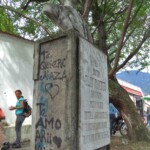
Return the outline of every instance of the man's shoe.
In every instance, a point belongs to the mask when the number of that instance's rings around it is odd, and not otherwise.
[[[18,143],[15,142],[10,145],[14,146]]]

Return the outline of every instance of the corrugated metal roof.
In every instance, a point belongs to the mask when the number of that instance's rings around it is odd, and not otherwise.
[[[143,95],[141,91],[138,91],[134,89],[132,89],[128,87],[123,86],[121,85],[127,92],[135,95],[140,96],[142,97]]]

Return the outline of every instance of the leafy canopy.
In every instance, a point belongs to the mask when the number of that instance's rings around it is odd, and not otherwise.
[[[77,3],[76,8],[79,12],[87,22],[93,38],[94,40],[94,44],[98,46],[108,57],[109,75],[110,78],[114,76],[117,71],[128,66],[133,67],[137,67],[138,69],[142,69],[146,67],[150,64],[150,61],[148,57],[149,48],[150,26],[149,16],[150,12],[150,0],[113,0],[109,1],[103,0],[81,0],[79,1],[71,0]],[[47,19],[45,15],[42,13],[43,3],[40,2],[43,0],[29,0],[31,1],[26,9],[24,10],[21,8],[28,2],[25,0],[12,0],[6,5],[5,0],[2,0],[0,9],[5,15],[0,14],[0,18],[6,21],[1,21],[1,29],[14,33],[14,30],[22,36],[35,40],[56,32],[59,30],[57,26]],[[44,0],[51,3],[60,4],[64,4],[64,0]],[[9,11],[5,12],[6,10],[6,6]]]

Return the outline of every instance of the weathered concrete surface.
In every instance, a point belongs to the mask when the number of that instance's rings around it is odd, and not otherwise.
[[[79,140],[80,150],[94,150],[102,147],[109,144],[110,142],[109,120],[109,112],[108,105],[109,107],[108,88],[107,67],[107,59],[105,55],[99,50],[91,44],[85,40],[81,38],[80,37],[79,44],[79,58],[80,79],[80,83],[79,87],[80,87],[79,94],[80,92],[79,112],[80,116],[79,117],[79,122],[80,126],[79,127],[80,135]]]
[[[33,116],[35,116],[33,124],[33,129],[35,132],[35,137],[33,138],[32,147],[37,150],[41,147],[41,150],[58,150],[56,149],[63,150],[77,150],[76,146],[77,146],[76,140],[77,132],[77,97],[76,90],[77,92],[76,78],[77,80],[76,73],[76,54],[77,56],[76,49],[75,40],[74,36],[65,36],[67,35],[51,40],[49,38],[39,42],[39,47],[37,44],[36,48],[41,47],[38,49],[40,57],[36,57],[36,53],[38,56],[38,52],[35,52],[35,65],[38,61],[39,71],[34,68],[35,74],[34,73],[35,85],[35,90],[34,97],[35,101],[33,110],[35,110]]]
[[[15,127],[13,126],[6,126],[8,127],[4,127],[5,140],[10,142],[14,142],[16,138]],[[31,132],[32,134],[31,129],[31,124],[27,125],[23,125],[21,129],[21,137],[22,135],[21,141],[29,141],[31,138]]]
[[[39,150],[93,150],[109,143],[109,129],[107,133],[107,131],[109,124],[105,124],[108,119],[108,114],[105,113],[108,109],[108,98],[106,90],[107,90],[107,77],[101,78],[105,73],[107,69],[106,65],[102,66],[105,67],[104,74],[100,74],[100,77],[95,77],[99,80],[104,79],[105,84],[104,86],[105,92],[101,91],[103,98],[99,102],[98,98],[94,99],[98,101],[98,108],[95,109],[98,115],[93,122],[90,117],[85,121],[85,111],[90,110],[95,108],[89,108],[90,105],[86,107],[85,105],[81,104],[86,102],[85,98],[89,103],[91,100],[91,98],[87,96],[83,96],[84,94],[88,94],[89,90],[86,89],[82,83],[82,78],[79,78],[79,62],[90,61],[90,53],[86,59],[79,57],[81,48],[78,47],[78,42],[82,42],[82,40],[78,38],[78,36],[72,32],[67,33],[51,38],[47,38],[37,42],[35,46],[35,50],[34,75],[34,95],[33,118],[33,127],[32,125],[33,136],[31,144],[31,149]],[[91,142],[88,149],[86,149],[84,136],[93,134],[99,134],[93,139],[97,140]],[[93,131],[87,132],[85,126],[86,121],[89,125],[89,123],[98,123],[98,128]],[[102,65],[95,68],[95,61],[92,63],[86,63],[82,67],[86,69],[87,65],[93,65],[91,71],[98,69],[100,73],[101,69]],[[106,126],[104,130],[105,133],[100,136],[98,135],[102,133],[102,127]],[[97,58],[98,59],[100,58],[98,52],[98,58],[96,53],[93,59]],[[106,114],[102,116],[104,118],[99,117],[101,112]],[[85,45],[90,43],[85,43],[82,47],[89,48]],[[85,88],[83,94],[82,92],[81,87]],[[80,76],[82,77],[82,72],[80,72]],[[94,85],[98,86],[99,83]],[[100,121],[101,118],[104,121]],[[92,104],[93,107],[96,105]],[[106,102],[101,102],[104,100]],[[90,51],[92,52],[92,48]],[[99,138],[98,140],[95,138]]]
[[[20,145],[22,145],[20,149],[19,147],[19,150],[31,150],[30,143],[30,141],[25,141],[27,142],[24,142]],[[12,150],[18,150],[18,148],[14,149],[16,148],[12,148]]]

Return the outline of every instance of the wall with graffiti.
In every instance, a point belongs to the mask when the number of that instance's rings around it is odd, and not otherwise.
[[[33,124],[35,125],[35,134],[34,132],[35,143],[34,145],[36,150],[62,150],[67,149],[66,144],[67,138],[71,140],[72,137],[68,131],[70,127],[67,123],[71,115],[71,112],[72,111],[66,108],[69,107],[69,103],[72,101],[70,96],[70,102],[66,102],[68,101],[69,84],[72,82],[69,79],[70,74],[68,70],[71,65],[71,61],[69,62],[70,58],[68,58],[70,54],[70,50],[67,37],[62,39],[56,40],[40,43],[38,55],[39,55],[38,65],[38,69],[39,73],[38,76],[38,80],[35,80],[36,83],[34,89],[36,102],[34,103],[35,113],[37,115]],[[66,112],[69,110],[70,113]]]

